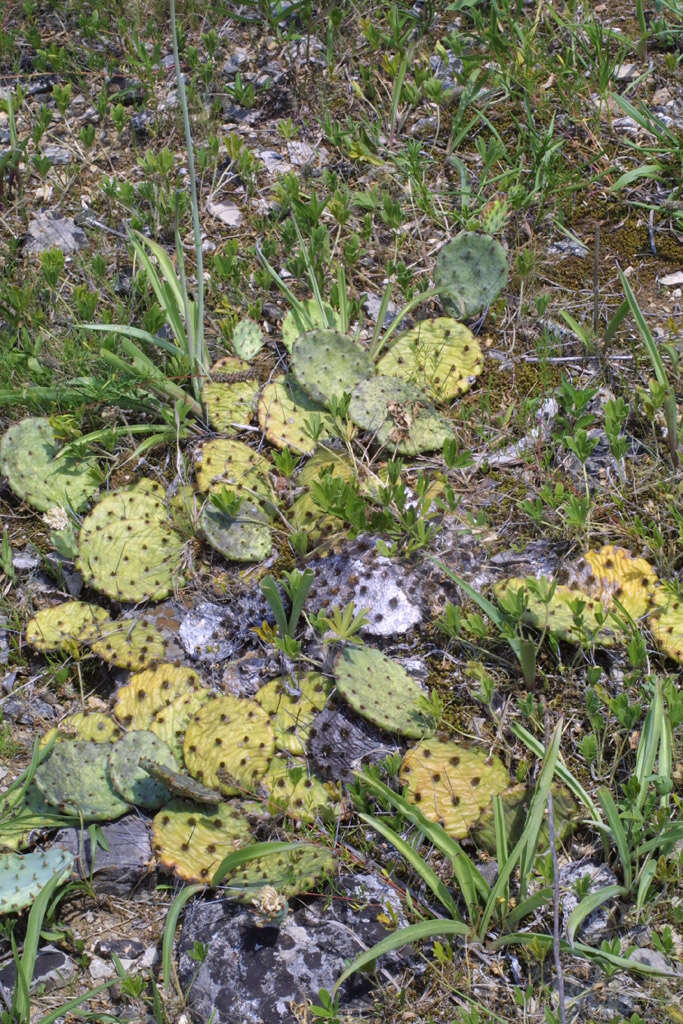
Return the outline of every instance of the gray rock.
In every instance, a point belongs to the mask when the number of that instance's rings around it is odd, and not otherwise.
[[[669,975],[674,970],[671,963],[663,953],[646,947],[641,947],[634,950],[630,953],[630,958],[652,969]]]
[[[42,149],[42,155],[49,160],[54,165],[66,165],[72,162],[72,155],[67,149],[53,144],[46,144]]]
[[[308,999],[316,999],[320,988],[331,990],[346,963],[389,934],[377,918],[389,907],[400,928],[405,923],[397,897],[390,887],[372,875],[342,877],[335,887],[335,898],[319,898],[293,909],[280,927],[257,928],[251,911],[225,900],[211,902],[195,901],[186,914],[179,942],[179,979],[184,990],[189,988],[188,1005],[194,1021],[203,1024],[211,1017],[213,1024],[294,1024],[299,1019],[292,1008]],[[364,972],[350,978],[339,991],[343,1009],[365,1004],[373,982]],[[410,962],[405,950],[381,959],[379,973],[403,970]],[[209,947],[207,957],[200,966],[188,955],[197,941]]]
[[[561,867],[559,873],[559,880],[561,891],[561,903],[563,914],[563,930],[566,930],[569,916],[580,903],[575,890],[575,885],[587,876],[590,880],[585,896],[608,886],[617,884],[617,877],[605,864],[596,864],[584,859],[578,861],[571,862]],[[591,913],[583,922],[577,933],[577,939],[592,944],[599,943],[609,929],[609,902]]]
[[[76,971],[76,964],[66,953],[51,945],[45,945],[39,951],[36,958],[33,976],[30,985],[31,994],[43,986],[50,992],[64,986],[70,982]],[[0,971],[0,995],[8,1007],[11,1005],[13,993],[16,981],[16,968],[14,963],[10,963]]]
[[[72,218],[61,218],[49,213],[40,213],[30,221],[27,232],[26,251],[30,253],[40,253],[55,248],[59,248],[66,253],[76,252],[87,244],[87,237],[82,229],[76,226]]]
[[[369,723],[354,717],[346,709],[326,707],[314,720],[310,729],[307,750],[312,769],[324,779],[351,782],[355,774],[364,764],[378,762],[398,750],[397,746],[386,744],[386,739]]]
[[[152,857],[148,825],[144,818],[128,815],[115,822],[103,825],[101,830],[108,849],[98,845],[93,855],[92,845],[87,831],[74,828],[59,830],[53,844],[68,850],[76,857],[75,869],[82,877],[90,879],[96,892],[122,896],[129,895],[141,886],[153,887],[156,879],[148,867]]]
[[[232,656],[238,646],[231,637],[228,608],[208,602],[204,602],[193,609],[183,618],[179,630],[179,637],[182,645],[187,654],[200,661],[222,661]]]
[[[145,947],[144,943],[131,939],[122,938],[118,939],[106,939],[100,940],[95,944],[94,951],[96,955],[103,957],[110,957],[113,953],[120,958],[124,958],[130,960],[134,960],[141,956],[145,951]]]

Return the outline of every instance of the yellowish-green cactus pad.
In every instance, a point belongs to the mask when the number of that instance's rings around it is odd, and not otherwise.
[[[377,374],[408,380],[416,385],[435,401],[448,401],[467,391],[483,368],[483,355],[478,341],[466,326],[448,316],[419,322],[415,327],[401,335],[377,364]]]
[[[184,759],[189,772],[208,787],[220,789],[227,797],[241,792],[252,793],[256,791],[260,780],[265,773],[274,750],[274,734],[266,713],[256,701],[230,696],[221,696],[209,700],[202,706],[187,726],[184,743]]]
[[[160,864],[186,881],[209,883],[224,858],[250,841],[251,835],[248,824],[237,805],[224,803],[209,809],[182,800],[174,799],[158,812],[152,823],[152,845]]]
[[[185,697],[195,693],[201,688],[201,680],[197,672],[187,667],[166,663],[162,663],[151,669],[137,673],[131,676],[127,684],[118,690],[114,707],[114,712],[119,721],[128,729],[149,729],[157,712],[167,707],[178,697]]]

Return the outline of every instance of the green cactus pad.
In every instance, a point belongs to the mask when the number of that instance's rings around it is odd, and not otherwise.
[[[173,795],[195,803],[214,805],[220,803],[223,798],[221,793],[204,786],[191,776],[173,769],[142,756],[139,760],[140,767],[152,777],[162,784]]]
[[[324,880],[334,873],[336,866],[335,858],[327,848],[302,843],[293,848],[265,855],[250,861],[229,875],[222,883],[228,888],[227,895],[238,902],[252,903],[256,891],[266,885],[271,886],[288,899],[300,893],[316,892]]]
[[[91,650],[108,663],[128,670],[140,670],[164,658],[165,643],[159,631],[146,620],[123,619],[114,622],[102,632],[99,639],[90,643]]]
[[[269,474],[272,468],[267,459],[242,442],[230,439],[216,439],[203,444],[197,459],[195,467],[197,486],[200,492],[220,491],[224,488],[235,492],[246,501],[273,500],[272,489],[269,482]]]
[[[205,503],[200,514],[199,524],[202,534],[211,547],[228,560],[239,562],[253,562],[260,561],[268,556],[272,549],[272,536],[267,517],[261,508],[252,502],[243,501],[238,511],[233,515],[218,508],[209,502]]]
[[[253,792],[266,771],[274,749],[274,735],[266,713],[255,701],[229,696],[212,698],[202,706],[187,727],[184,743],[184,760],[189,772],[208,787],[219,789],[227,796],[237,795],[242,790]]]
[[[289,309],[282,323],[282,342],[290,354],[294,343],[302,333],[306,333],[306,329],[315,329],[319,328],[337,330],[341,326],[341,321],[338,315],[329,304],[323,303],[322,312],[316,299],[312,298],[303,302],[307,316],[310,320],[311,327],[301,327],[293,311]]]
[[[251,422],[256,406],[259,387],[255,374],[244,360],[229,355],[217,361],[211,369],[212,380],[204,385],[202,392],[202,399],[206,407],[211,425],[216,431],[227,432],[233,428],[233,424],[247,425]]]
[[[618,634],[617,626],[605,610],[600,599],[594,598],[583,591],[557,584],[551,602],[547,605],[534,593],[533,588],[541,584],[550,588],[551,581],[545,577],[540,581],[533,577],[515,577],[499,582],[494,588],[495,597],[504,608],[506,601],[522,588],[527,596],[527,607],[522,618],[540,630],[547,629],[561,638],[577,644],[596,644],[612,647]],[[581,627],[576,625],[571,605],[577,601],[583,603]],[[604,622],[599,624],[597,614],[606,616]]]
[[[106,820],[116,819],[129,810],[129,806],[112,787],[108,769],[109,744],[67,740],[57,744],[36,771],[35,783],[47,802],[63,813],[76,816],[80,814],[87,820]]]
[[[314,330],[301,335],[293,346],[291,360],[293,372],[301,387],[316,401],[328,406],[331,400],[340,398],[344,392],[351,393],[358,381],[374,376],[375,369],[370,356],[350,338],[331,330]]]
[[[489,236],[472,232],[463,231],[443,246],[438,255],[434,270],[434,281],[437,288],[447,287],[450,291],[440,294],[440,301],[445,311],[454,316],[473,318],[492,303],[505,286],[508,276],[508,263],[505,251],[499,242]]]
[[[278,749],[294,754],[304,754],[310,725],[318,712],[325,706],[331,687],[328,681],[319,672],[309,672],[294,684],[285,677],[273,680],[261,687],[254,698],[269,715],[275,738],[275,744]],[[290,692],[293,684],[300,692],[299,697]]]
[[[181,567],[185,545],[183,539],[169,524],[163,492],[153,481],[142,480],[135,486],[105,496],[85,519],[81,527],[77,565],[86,583],[115,600],[135,602],[164,599],[181,581]]]
[[[187,667],[165,663],[145,671],[132,675],[127,683],[118,690],[114,707],[114,713],[119,721],[128,729],[143,730],[149,729],[156,713],[170,705],[177,697],[185,697],[198,691],[201,686],[201,680],[197,672]]]
[[[353,422],[373,435],[377,444],[391,448],[402,454],[412,455],[442,448],[445,440],[454,437],[450,424],[431,404],[424,394],[415,385],[396,377],[379,376],[360,382],[353,390],[348,413]]]
[[[263,334],[259,326],[252,319],[246,318],[237,323],[233,333],[232,341],[235,352],[239,358],[248,362],[256,357],[263,346],[264,342]]]
[[[73,643],[84,644],[101,633],[102,629],[111,627],[112,620],[105,610],[96,605],[77,601],[69,601],[40,611],[28,622],[26,629],[26,640],[34,649],[44,652],[58,650]]]
[[[261,783],[268,791],[267,809],[270,814],[286,816],[300,822],[312,822],[322,814],[330,815],[335,809],[335,800],[339,795],[334,786],[322,782],[309,774],[305,761],[298,763],[291,763],[285,758],[275,757],[271,760],[268,770]]]
[[[223,802],[209,811],[186,801],[173,800],[157,813],[152,824],[152,846],[160,864],[186,881],[209,883],[224,858],[251,840],[250,828],[238,805]]]
[[[660,586],[653,594],[653,599],[656,609],[648,618],[648,625],[659,647],[671,658],[683,665],[683,602],[678,596]]]
[[[77,511],[83,508],[98,489],[102,480],[102,476],[95,460],[91,458],[70,458],[56,459],[59,449],[52,426],[47,418],[25,418],[8,429],[0,440],[0,471],[5,475],[12,490],[20,498],[39,511],[46,511],[54,507],[71,508]]]
[[[405,797],[416,804],[427,819],[440,824],[453,838],[462,838],[492,801],[493,796],[502,792],[509,784],[508,774],[502,763],[495,757],[488,764],[486,752],[435,739],[423,740],[405,755],[400,774],[401,783],[406,787]]]
[[[376,649],[365,647],[347,646],[342,651],[335,664],[335,676],[338,692],[357,713],[386,731],[410,737],[417,738],[433,731],[434,722],[418,710],[420,699],[425,697],[425,693],[400,665]]]
[[[377,364],[377,373],[384,376],[403,378],[421,388],[431,399],[441,402],[448,401],[467,391],[476,377],[483,371],[483,355],[478,341],[467,327],[450,318],[438,318],[420,322],[412,329],[402,334]]]
[[[179,764],[183,761],[183,743],[185,731],[190,720],[211,695],[209,690],[203,688],[192,692],[180,695],[156,712],[148,726],[149,730],[165,742],[171,749]]]
[[[0,914],[13,914],[32,904],[41,891],[56,875],[63,881],[71,874],[74,858],[70,852],[57,848],[47,850],[40,850],[24,854],[11,853],[0,855]]]
[[[508,850],[513,849],[521,835],[528,817],[532,793],[526,785],[520,784],[505,790],[501,795]],[[567,788],[554,783],[552,789],[556,839],[558,844],[564,842],[579,824],[579,819],[577,803]],[[474,826],[472,836],[477,849],[483,849],[493,856],[496,855],[496,839],[493,809],[491,804],[482,814]],[[539,851],[548,841],[548,822],[544,818],[539,831]]]
[[[300,454],[311,454],[319,441],[328,439],[334,432],[333,422],[323,406],[311,399],[291,375],[274,378],[264,389],[258,407],[259,424],[267,440],[279,448],[288,448]],[[318,416],[323,426],[317,440],[313,439],[308,430],[309,421],[313,415]]]
[[[109,772],[112,784],[116,790],[128,803],[150,809],[157,809],[167,803],[171,796],[170,792],[165,785],[154,778],[140,765],[140,758],[144,757],[172,769],[177,768],[177,764],[170,747],[150,731],[136,730],[128,733],[109,748]]]

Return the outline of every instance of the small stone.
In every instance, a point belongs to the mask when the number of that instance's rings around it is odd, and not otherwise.
[[[131,961],[138,959],[145,951],[145,945],[141,941],[130,939],[123,938],[119,939],[103,939],[98,941],[94,948],[94,953],[101,957],[110,957],[113,953],[120,958],[125,958]]]
[[[30,253],[40,253],[57,247],[66,253],[72,253],[84,247],[87,243],[87,237],[84,231],[77,226],[72,218],[62,218],[50,213],[40,213],[28,224],[26,250]]]
[[[72,162],[72,154],[66,149],[53,144],[46,144],[42,149],[42,155],[55,165],[66,165]]]
[[[208,213],[230,227],[236,227],[241,224],[243,217],[241,212],[238,207],[233,204],[214,202],[209,200],[206,205]]]
[[[91,978],[95,981],[103,980],[114,976],[115,972],[115,967],[113,963],[108,962],[95,955],[91,960],[89,966],[89,971]]]

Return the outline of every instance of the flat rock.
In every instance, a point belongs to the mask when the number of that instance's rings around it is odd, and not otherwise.
[[[76,225],[72,218],[61,218],[49,213],[40,213],[29,222],[27,232],[26,251],[30,253],[40,253],[57,247],[67,254],[77,251],[85,246],[87,242],[87,237],[84,231]]]
[[[368,722],[354,716],[344,708],[326,707],[314,720],[310,728],[307,751],[311,766],[324,780],[352,782],[356,772],[368,763],[375,763],[396,752],[398,747],[386,743],[386,737]]]
[[[76,971],[76,963],[64,952],[51,945],[45,945],[38,951],[30,987],[32,993],[43,985],[49,993],[70,983]],[[0,995],[8,1007],[11,1005],[16,979],[16,967],[14,963],[10,963],[0,971]]]
[[[293,1010],[308,999],[316,1000],[320,988],[331,990],[347,962],[389,934],[377,918],[382,914],[396,915],[398,928],[405,924],[399,900],[393,890],[374,875],[343,876],[335,886],[335,898],[323,897],[295,906],[280,927],[257,928],[251,911],[226,900],[193,902],[186,914],[179,942],[179,979],[184,991],[189,989],[188,1004],[193,1021],[203,1024],[210,1018],[216,1024],[294,1024],[302,1019]],[[372,987],[372,979],[361,971],[349,979],[339,991],[342,1009],[363,1006]],[[380,973],[403,971],[410,961],[405,950],[381,958]],[[188,955],[197,941],[209,947],[206,960],[200,965]]]
[[[154,885],[154,874],[149,867],[152,857],[148,825],[144,818],[128,815],[115,822],[103,825],[101,830],[108,849],[97,845],[94,855],[88,831],[72,828],[60,830],[55,837],[54,845],[69,850],[76,858],[75,869],[82,877],[90,879],[96,892],[122,896],[128,896],[142,884]]]

